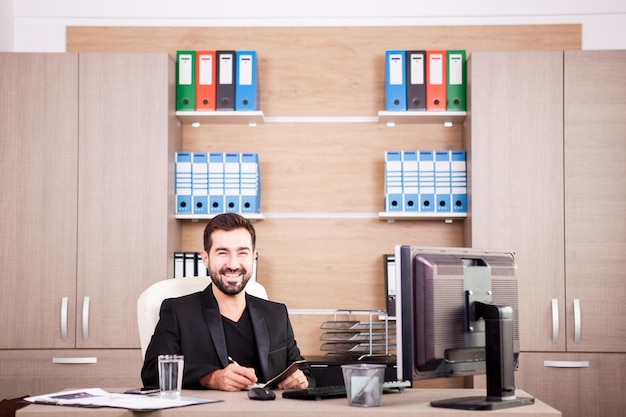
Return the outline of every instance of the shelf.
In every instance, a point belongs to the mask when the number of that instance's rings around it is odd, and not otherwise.
[[[197,126],[204,124],[246,124],[250,126],[255,126],[264,123],[264,116],[262,111],[177,111],[176,115],[183,125],[192,125],[197,124]]]
[[[221,124],[236,124],[253,126],[266,123],[384,123],[391,127],[397,124],[444,124],[445,126],[463,123],[467,113],[463,111],[457,112],[393,111],[379,111],[377,116],[283,116],[265,117],[262,111],[177,111],[176,115],[183,125]]]
[[[271,219],[355,219],[372,219],[376,218],[392,222],[396,220],[443,220],[450,224],[455,219],[462,220],[467,217],[467,213],[421,213],[399,212],[360,213],[345,213],[329,212],[327,213],[267,213],[263,214],[257,213],[239,213],[244,217],[252,221]],[[218,214],[176,214],[175,218],[179,220],[190,220],[194,221],[205,220],[210,220]]]
[[[400,212],[379,212],[378,216],[380,220],[385,220],[389,222],[392,222],[396,220],[443,220],[447,223],[452,223],[455,219],[459,220],[463,220],[467,217],[467,213],[422,213]]]
[[[379,123],[384,123],[390,126],[394,126],[397,124],[433,124],[440,123],[445,125],[443,126],[451,126],[454,124],[462,124],[466,116],[466,112],[464,111],[449,112],[419,111],[379,111],[378,113]]]
[[[265,123],[378,123],[378,117],[374,116],[280,116],[278,117],[265,117]]]
[[[206,215],[198,214],[176,214],[174,218],[181,220],[189,220],[194,221],[205,220],[209,220],[215,217],[216,215],[222,213],[218,213],[214,214],[204,214]],[[245,218],[251,221],[265,220],[265,218],[262,214],[256,213],[238,213]]]

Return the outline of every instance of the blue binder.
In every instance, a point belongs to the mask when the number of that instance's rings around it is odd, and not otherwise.
[[[226,153],[224,157],[224,192],[225,212],[233,212],[240,213],[240,153]]]
[[[403,195],[403,210],[407,212],[415,212],[419,211],[419,194],[418,181],[418,162],[417,151],[402,151],[402,173]]]
[[[420,212],[424,212],[427,213],[435,211],[435,174],[434,155],[433,151],[420,151],[419,154],[418,169],[420,208]]]
[[[209,209],[209,214],[216,214],[225,212],[224,193],[224,154],[219,152],[213,152],[209,154],[208,179]]]
[[[241,213],[260,213],[260,172],[259,167],[258,154],[254,153],[241,153],[241,160],[240,188],[241,198]]]
[[[193,214],[208,214],[208,209],[209,205],[208,200],[208,153],[195,152],[192,156],[192,196],[193,208],[192,210]]]
[[[467,213],[467,182],[466,159],[466,152],[462,150],[455,150],[451,151],[451,200],[452,212],[457,213]]]
[[[441,151],[435,151],[435,190],[436,212],[451,212],[451,206],[450,201],[451,197],[450,174],[450,153],[446,150]]]
[[[390,212],[403,211],[403,200],[402,195],[403,191],[402,178],[402,155],[401,151],[386,151],[385,158],[385,211]]]
[[[388,50],[386,53],[386,70],[385,93],[385,108],[389,111],[403,111],[407,110],[406,79],[406,67],[405,63],[406,55],[404,50]]]
[[[189,152],[177,152],[175,162],[175,184],[176,206],[176,214],[192,214],[192,154]]]
[[[236,51],[236,61],[235,106],[236,111],[246,110],[250,111],[259,109],[259,93],[257,69],[257,56],[255,51]]]

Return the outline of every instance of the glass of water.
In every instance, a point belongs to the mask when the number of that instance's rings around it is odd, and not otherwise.
[[[182,381],[184,365],[184,355],[173,355],[159,355],[158,358],[159,383],[161,394],[161,396],[174,397],[180,396],[182,385]]]

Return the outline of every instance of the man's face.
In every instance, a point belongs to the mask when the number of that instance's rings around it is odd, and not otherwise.
[[[252,275],[254,255],[251,237],[247,230],[241,228],[229,231],[217,230],[212,233],[212,246],[208,255],[204,250],[202,254],[204,263],[206,267],[214,285],[223,293],[229,295],[235,295],[242,292]]]

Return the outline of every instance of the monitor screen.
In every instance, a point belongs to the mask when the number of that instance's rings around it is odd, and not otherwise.
[[[498,393],[496,397],[513,399],[515,390],[513,376],[519,354],[517,268],[513,251],[482,250],[467,248],[440,248],[399,245],[395,249],[396,269],[396,329],[397,375],[399,380],[418,380],[430,378],[464,376],[487,374],[488,394]]]

